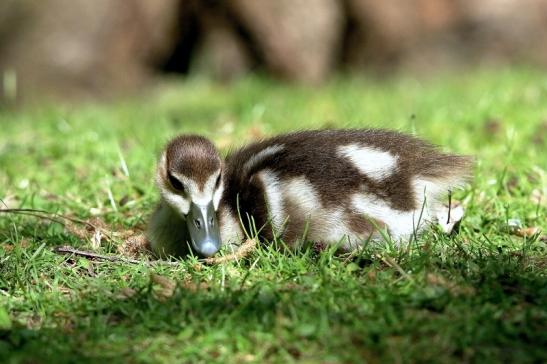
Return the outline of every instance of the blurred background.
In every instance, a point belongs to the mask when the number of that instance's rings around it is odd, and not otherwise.
[[[256,0],[27,0],[1,0],[0,6],[0,98],[3,103],[16,103],[38,97],[67,100],[111,97],[122,94],[142,92],[168,75],[200,75],[223,82],[229,82],[256,71],[289,82],[318,85],[336,73],[373,73],[387,77],[402,70],[429,74],[437,70],[514,63],[547,66],[547,0]]]

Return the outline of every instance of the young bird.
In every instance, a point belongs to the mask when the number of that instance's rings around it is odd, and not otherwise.
[[[450,190],[463,184],[469,176],[472,158],[442,153],[434,146],[415,137],[391,131],[358,129],[354,130],[320,130],[302,131],[278,136],[249,145],[230,154],[226,159],[223,177],[225,185],[219,213],[223,244],[238,244],[243,235],[238,216],[244,223],[249,232],[254,224],[261,238],[269,241],[277,237],[290,246],[297,246],[305,240],[337,245],[344,250],[355,249],[370,239],[381,240],[386,235],[378,231],[383,229],[397,243],[407,240],[444,211],[439,199]]]
[[[208,140],[200,136],[190,135],[180,135],[169,142],[162,153],[157,167],[156,178],[156,183],[161,195],[161,202],[151,217],[148,227],[147,236],[154,253],[161,257],[174,256],[179,257],[188,254],[191,248],[194,252],[202,256],[208,257],[216,253],[219,249],[221,244],[216,213],[221,199],[223,188],[221,177],[222,161],[214,145]]]
[[[380,239],[382,235],[378,230],[384,230],[397,242],[404,241],[435,219],[441,207],[438,199],[449,190],[463,184],[473,163],[470,158],[442,153],[430,144],[414,137],[395,132],[382,130],[315,130],[297,132],[279,136],[249,145],[228,155],[223,166],[215,149],[205,138],[179,136],[168,145],[160,160],[158,171],[158,183],[163,199],[150,224],[149,235],[154,251],[167,255],[181,255],[186,241],[201,255],[210,256],[220,248],[219,237],[223,245],[236,246],[241,244],[246,229],[249,233],[256,227],[261,238],[268,241],[277,238],[292,246],[297,246],[306,240],[338,245],[347,250],[355,249],[370,239]],[[207,235],[196,227],[194,220],[204,215],[211,221]],[[205,213],[203,207],[191,209],[192,204],[196,206],[209,205]]]

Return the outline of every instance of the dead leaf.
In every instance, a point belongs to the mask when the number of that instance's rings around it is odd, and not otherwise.
[[[92,249],[97,250],[101,245],[102,239],[108,236],[110,232],[105,223],[101,220],[97,218],[92,218],[85,222],[83,226],[69,220],[65,220],[64,226],[66,231],[80,239],[85,240],[89,240],[91,244]]]
[[[116,295],[117,298],[122,299],[127,299],[132,297],[136,295],[137,292],[133,289],[129,287],[124,287],[120,289]]]
[[[66,231],[70,234],[74,235],[75,236],[80,239],[86,239],[88,235],[87,230],[81,226],[74,223],[70,221],[66,221],[64,226]]]
[[[114,231],[110,234],[113,236],[120,239],[126,239],[135,238],[143,234],[139,233],[141,232],[137,232],[131,229],[127,229],[129,230],[118,231]]]
[[[513,234],[522,237],[531,237],[539,233],[540,231],[541,230],[537,227],[520,227],[522,228],[518,228],[512,231]]]
[[[93,217],[85,221],[89,224],[87,228],[90,230],[88,231],[92,231],[95,229],[100,229],[107,230],[110,228],[109,227],[101,218],[97,217]]]
[[[150,277],[152,283],[159,286],[159,289],[155,290],[155,293],[158,299],[163,300],[172,297],[175,291],[177,285],[175,281],[169,278],[151,272]]]
[[[143,254],[150,253],[150,244],[148,240],[145,235],[146,234],[138,233],[136,234],[131,231],[133,234],[127,237],[121,245],[119,245],[118,250],[122,255],[133,257],[137,257]]]
[[[181,285],[182,288],[189,291],[194,292],[200,290],[205,290],[209,288],[209,284],[205,282],[199,282],[197,283],[190,279],[186,279],[188,280],[183,281]]]
[[[155,273],[151,273],[150,276],[152,283],[160,285],[162,288],[169,289],[174,289],[177,283],[173,280],[164,276]]]

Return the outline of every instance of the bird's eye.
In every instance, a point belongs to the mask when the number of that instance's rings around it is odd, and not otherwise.
[[[168,175],[169,181],[171,185],[175,190],[180,191],[184,191],[184,187],[182,183],[176,178],[173,175],[169,174]]]

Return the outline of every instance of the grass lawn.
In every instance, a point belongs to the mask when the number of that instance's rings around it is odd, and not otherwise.
[[[22,215],[0,214],[0,362],[29,363],[68,362],[218,362],[222,363],[269,362],[458,362],[547,362],[547,242],[543,233],[517,235],[509,224],[546,231],[547,109],[547,73],[526,68],[500,70],[483,70],[419,80],[402,76],[384,81],[342,77],[320,88],[289,86],[254,77],[226,87],[195,79],[184,82],[174,80],[143,97],[113,103],[72,106],[42,106],[22,111],[0,110],[0,197],[8,206],[40,209],[84,219],[99,218],[117,230],[142,228],[158,197],[152,181],[155,161],[164,142],[177,133],[199,133],[211,138],[223,152],[259,137],[302,128],[333,127],[384,127],[415,133],[454,152],[476,155],[478,162],[472,184],[453,196],[465,205],[466,215],[456,236],[446,236],[434,227],[405,249],[367,247],[353,259],[310,248],[290,254],[264,245],[242,260],[208,267],[190,259],[173,266],[102,262],[55,254],[51,248],[63,244],[90,250],[91,240],[80,239],[56,223]],[[123,238],[103,239],[100,254],[115,254]]]

